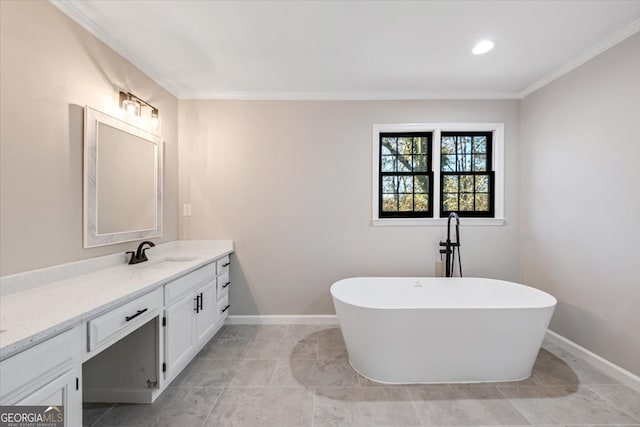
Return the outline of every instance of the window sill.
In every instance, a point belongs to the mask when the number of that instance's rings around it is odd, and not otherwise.
[[[372,218],[370,225],[375,226],[446,226],[449,218]],[[506,224],[506,218],[460,218],[460,225],[465,226],[502,226]]]

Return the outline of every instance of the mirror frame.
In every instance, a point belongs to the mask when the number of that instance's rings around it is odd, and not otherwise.
[[[87,248],[107,245],[162,236],[163,228],[163,144],[160,136],[134,125],[86,106],[85,110],[84,131],[84,167],[83,171],[84,207],[84,247]],[[155,228],[142,230],[124,230],[120,232],[98,234],[98,198],[97,165],[98,131],[100,123],[110,126],[143,139],[155,145],[155,160],[156,206],[156,219]]]

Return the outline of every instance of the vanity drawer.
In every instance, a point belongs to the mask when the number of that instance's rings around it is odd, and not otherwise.
[[[71,329],[6,359],[0,362],[0,405],[13,405],[57,378],[63,373],[74,370],[80,359],[81,328],[78,326]]]
[[[213,262],[198,269],[175,280],[165,286],[165,299],[166,305],[171,305],[175,302],[179,301],[185,295],[189,292],[194,290],[209,281],[212,281],[216,276],[216,263]]]
[[[216,261],[217,267],[217,272],[218,276],[219,276],[229,271],[230,262],[230,258],[228,254],[227,256],[221,258]]]
[[[229,275],[229,271],[227,271],[217,278],[217,299],[219,300],[225,296],[228,295],[229,288],[231,284]]]
[[[217,302],[217,312],[216,321],[218,322],[226,318],[229,314],[229,310],[230,308],[228,295],[227,295]]]
[[[87,322],[87,331],[88,337],[87,350],[90,352],[107,343],[111,344],[141,326],[154,317],[157,316],[163,305],[163,296],[162,289],[160,288],[150,293],[142,296],[110,311]]]

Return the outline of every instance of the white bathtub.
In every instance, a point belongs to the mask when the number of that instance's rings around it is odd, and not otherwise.
[[[354,369],[367,378],[384,383],[438,383],[516,381],[529,377],[557,301],[554,297],[540,290],[519,284],[491,279],[473,278],[371,278],[361,277],[341,280],[331,285],[331,292],[351,363]]]

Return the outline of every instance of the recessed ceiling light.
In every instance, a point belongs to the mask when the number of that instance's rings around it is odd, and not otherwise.
[[[472,51],[473,54],[480,55],[489,52],[494,47],[494,43],[492,41],[488,40],[484,40],[482,41],[481,41],[475,45]]]

